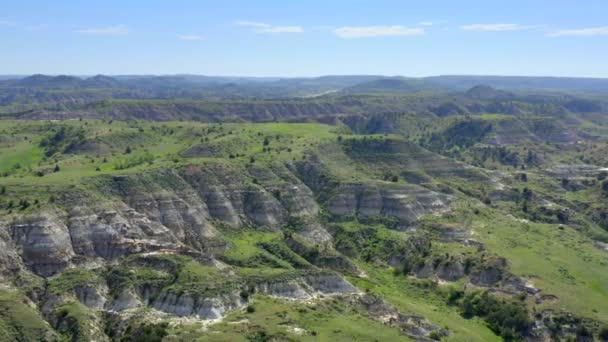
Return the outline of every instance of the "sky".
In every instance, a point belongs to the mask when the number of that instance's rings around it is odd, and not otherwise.
[[[126,0],[80,1],[58,0],[1,0],[0,5],[0,75],[19,75],[39,73],[83,75],[106,74],[194,74],[236,76],[281,76],[286,77],[355,74],[401,75],[414,77],[449,74],[608,77],[608,0],[417,0],[287,0],[155,1]]]

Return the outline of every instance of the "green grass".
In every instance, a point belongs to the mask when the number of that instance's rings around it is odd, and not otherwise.
[[[277,233],[271,233],[248,230],[241,233],[230,233],[225,235],[231,245],[228,251],[224,255],[232,260],[241,260],[243,261],[254,257],[259,254],[265,252],[260,248],[258,247],[258,243],[271,242],[281,235]]]
[[[456,309],[447,305],[445,297],[441,295],[439,291],[431,287],[416,285],[418,281],[402,276],[395,276],[390,269],[374,267],[374,265],[358,264],[367,273],[367,277],[350,277],[351,282],[362,290],[368,290],[379,295],[404,313],[408,313],[424,317],[434,324],[447,328],[453,334],[445,339],[449,341],[501,341],[480,319],[464,319]],[[430,284],[423,281],[424,284]]]
[[[53,294],[58,295],[74,290],[75,287],[82,287],[89,286],[93,287],[100,284],[102,280],[97,273],[81,268],[73,268],[65,271],[54,277],[49,280],[49,289]]]
[[[25,122],[19,127],[16,122],[1,120],[0,125],[0,132],[5,131],[7,136],[17,133],[17,137],[0,146],[0,172],[8,173],[8,177],[0,178],[0,183],[9,185],[26,184],[44,185],[73,184],[84,178],[107,174],[121,174],[139,172],[151,169],[167,168],[186,163],[202,162],[210,158],[200,157],[184,158],[180,156],[181,152],[196,144],[208,145],[221,147],[216,156],[236,164],[248,164],[251,157],[261,162],[268,161],[286,161],[301,158],[304,153],[321,142],[335,137],[335,127],[318,124],[294,124],[280,123],[258,124],[211,124],[172,122],[165,123],[104,121],[98,120],[70,121],[48,124],[44,122]],[[42,135],[61,126],[83,129],[86,133],[86,142],[95,145],[103,144],[104,148],[97,151],[95,149],[72,153],[59,153],[46,158],[39,144]],[[28,128],[39,133],[32,136],[24,133]],[[227,158],[232,152],[241,156],[232,160]],[[60,172],[49,172],[57,164],[61,168]],[[269,142],[268,146],[262,145],[266,137]],[[36,174],[40,171],[44,171],[45,175],[41,177]],[[131,153],[125,153],[127,147],[131,148]],[[27,141],[23,140],[27,135],[31,139]],[[264,152],[264,148],[269,148],[270,152]]]
[[[327,299],[319,301],[314,304],[309,304],[280,300],[256,295],[251,305],[254,309],[255,313],[248,313],[244,310],[231,313],[221,322],[212,326],[202,334],[196,325],[188,327],[180,326],[173,331],[179,341],[195,340],[200,341],[247,341],[251,338],[263,332],[268,336],[279,336],[286,337],[299,341],[377,341],[406,341],[410,340],[396,329],[385,326],[362,315],[338,300]],[[300,333],[294,333],[298,329]]]
[[[451,217],[458,217],[457,224],[469,224],[473,231],[473,238],[485,244],[489,251],[507,259],[510,271],[519,276],[527,278],[544,293],[556,295],[560,301],[538,305],[537,310],[548,308],[560,309],[565,308],[579,315],[608,323],[608,308],[601,304],[608,302],[608,273],[604,272],[608,264],[608,255],[594,246],[592,240],[567,225],[559,229],[560,225],[518,221],[492,209],[481,210],[479,216],[469,212],[465,205],[457,210],[458,214]]]
[[[99,337],[93,336],[92,332],[97,329],[99,334],[100,327],[98,327],[99,322],[96,321],[96,316],[89,308],[77,301],[71,301],[60,306],[55,310],[55,314],[59,319],[62,322],[60,332],[71,341],[78,342],[87,342]]]
[[[0,340],[5,341],[36,341],[51,340],[56,338],[56,334],[51,330],[49,325],[44,321],[37,310],[28,303],[22,295],[15,291],[9,290],[0,290]]]

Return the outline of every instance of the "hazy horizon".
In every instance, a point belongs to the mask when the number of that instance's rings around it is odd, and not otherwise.
[[[321,74],[317,75],[303,76],[261,75],[260,76],[235,74],[236,75],[220,74],[173,73],[161,74],[146,73],[148,74],[106,74],[102,73],[84,74],[62,73],[26,73],[24,74],[0,74],[0,78],[23,78],[38,75],[55,77],[58,76],[66,76],[82,78],[88,78],[97,76],[118,77],[172,77],[187,76],[217,78],[236,78],[259,79],[299,79],[331,77],[371,76],[375,77],[396,78],[418,78],[449,77],[493,77],[516,78],[562,78],[566,79],[570,78],[575,79],[608,79],[608,76],[599,77],[585,76],[533,75],[525,75],[515,74],[511,75],[505,74],[436,74],[417,76],[403,75],[373,74]]]

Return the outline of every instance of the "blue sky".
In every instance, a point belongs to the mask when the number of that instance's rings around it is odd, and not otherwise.
[[[446,74],[538,75],[608,77],[608,0],[567,0],[427,0],[423,1],[389,0],[327,0],[273,1],[269,0],[167,1],[112,0],[94,1],[3,0],[0,6],[0,74],[170,74],[183,73],[217,75],[269,76],[311,76],[331,74],[373,74],[419,76]]]

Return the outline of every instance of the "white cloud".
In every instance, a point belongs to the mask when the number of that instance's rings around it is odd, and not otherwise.
[[[352,26],[340,27],[333,30],[334,34],[341,38],[364,38],[390,36],[408,36],[423,35],[425,34],[425,30],[421,28],[409,28],[398,25],[392,26]]]
[[[274,27],[270,27],[263,29],[261,29],[260,32],[265,33],[300,33],[304,32],[303,28],[299,26],[272,26]]]
[[[434,23],[430,21],[421,21],[423,22],[419,22],[418,24],[424,26],[432,26]]]
[[[560,30],[548,33],[547,36],[551,37],[572,36],[589,36],[608,35],[608,26],[604,27],[587,28],[579,29]]]
[[[126,35],[130,32],[129,31],[128,27],[124,25],[116,25],[112,26],[97,28],[92,28],[79,30],[78,32],[82,34],[97,35]]]
[[[241,26],[251,27],[264,28],[269,27],[272,25],[265,23],[260,22],[244,21],[238,21],[237,20],[236,25]]]
[[[249,27],[253,28],[253,31],[257,33],[266,33],[270,34],[285,33],[300,33],[304,32],[303,27],[299,26],[276,26],[266,23],[261,22],[243,21],[238,21],[235,25]]]
[[[38,31],[47,29],[48,25],[44,24],[28,24],[20,22],[8,20],[0,20],[0,26],[14,28],[29,31]]]
[[[178,39],[184,41],[200,41],[205,40],[205,37],[198,35],[182,35],[178,36]]]
[[[511,31],[524,30],[529,29],[534,27],[532,26],[527,26],[515,24],[474,24],[470,25],[465,25],[460,27],[461,29],[469,31]]]

